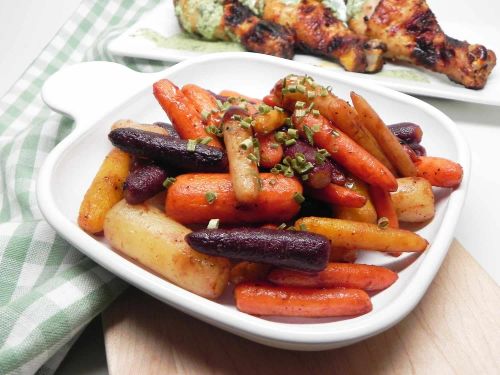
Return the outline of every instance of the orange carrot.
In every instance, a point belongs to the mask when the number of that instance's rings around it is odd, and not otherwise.
[[[163,79],[153,84],[153,91],[156,98],[163,109],[169,118],[182,139],[200,139],[208,136],[212,138],[209,145],[216,147],[221,148],[221,144],[214,134],[209,134],[205,131],[205,127],[203,123],[201,114],[197,111],[194,105],[182,92],[178,87],[168,80]]]
[[[457,187],[461,183],[463,176],[463,170],[460,164],[454,162],[447,159],[436,157],[421,156],[417,162],[415,163],[417,168],[417,175],[426,179],[434,186],[450,188]]]
[[[338,206],[334,207],[334,212],[336,218],[340,219],[363,222],[375,224],[377,221],[377,215],[374,207],[369,197],[368,186],[362,181],[355,177],[351,175],[349,178],[349,188],[353,191],[365,197],[366,198],[366,202],[362,207],[358,208],[353,208]]]
[[[392,202],[392,200],[389,192],[383,190],[376,186],[370,186],[369,191],[370,197],[373,204],[377,213],[378,219],[385,217],[388,221],[388,226],[391,228],[399,228],[399,223],[396,211]]]
[[[388,223],[388,227],[393,228],[399,228],[399,223],[396,211],[389,192],[383,190],[378,187],[374,186],[369,186],[369,192],[371,200],[375,208],[379,221],[383,218],[387,219]],[[397,257],[402,254],[399,252],[392,252],[387,254]]]
[[[254,119],[253,126],[256,133],[261,134],[266,134],[270,133],[284,125],[287,116],[285,113],[279,110],[275,109],[271,109],[268,113],[256,113],[253,118]]]
[[[354,141],[375,157],[394,174],[395,169],[382,150],[374,137],[359,120],[359,117],[355,109],[350,106],[347,102],[330,94],[326,97],[318,96],[314,101],[315,106],[321,113],[324,116],[335,124],[335,126],[345,133]]]
[[[388,228],[381,228],[376,225],[367,223],[329,218],[317,217],[302,217],[295,222],[295,228],[298,230],[305,227],[307,231],[323,235],[332,241],[334,245],[348,249],[355,249],[370,250],[386,252],[424,252],[428,245],[428,242],[416,233],[407,230]]]
[[[351,99],[360,119],[363,124],[375,138],[383,151],[391,163],[403,177],[410,177],[416,175],[416,168],[409,155],[407,154],[397,138],[390,130],[376,112],[363,97],[351,91]]]
[[[197,111],[201,114],[205,112],[209,113],[213,110],[218,110],[216,99],[210,92],[196,85],[192,84],[187,84],[182,87],[182,92],[193,104]]]
[[[334,184],[328,184],[325,188],[319,189],[307,189],[306,194],[311,196],[321,201],[340,206],[356,208],[362,207],[366,202],[367,198],[360,194],[352,190],[345,187]]]
[[[291,316],[304,317],[325,317],[362,315],[371,311],[372,305],[368,294],[362,290],[342,288],[321,289],[275,286],[262,283],[241,283],[235,287],[234,294],[238,310],[247,313],[257,315]]]
[[[220,96],[231,97],[242,98],[250,102],[255,104],[259,104],[262,103],[262,100],[250,97],[239,93],[235,91],[229,90],[222,90],[219,94]]]
[[[259,142],[260,146],[260,166],[266,168],[272,168],[282,160],[283,156],[283,148],[281,144],[277,143],[274,137],[274,132],[266,135],[258,135],[257,138]]]
[[[263,102],[267,105],[272,106],[270,107],[278,106],[279,102],[276,100],[275,95],[271,94],[268,95],[267,95],[263,98]]]
[[[295,115],[292,120],[301,133],[301,137],[305,135],[306,125],[313,136],[314,143],[319,147],[326,149],[330,154],[332,158],[352,173],[367,183],[378,186],[385,190],[394,191],[397,189],[397,182],[393,174],[377,159],[339,130],[333,127],[327,119],[320,115],[314,115],[309,113],[302,117],[298,118]]]
[[[394,283],[398,279],[398,274],[387,268],[373,265],[342,263],[329,263],[324,271],[317,273],[308,273],[290,270],[280,269],[274,269],[268,276],[268,280],[277,285],[301,287],[322,288],[330,288],[339,287],[359,289],[367,291],[379,291],[385,289]]]
[[[295,179],[263,172],[260,176],[262,187],[256,202],[247,206],[243,206],[237,202],[229,174],[186,174],[178,176],[175,181],[168,189],[165,206],[167,215],[180,223],[187,224],[201,223],[206,224],[210,219],[217,218],[223,223],[265,223],[274,222],[281,223],[289,220],[297,214],[300,208],[294,197],[296,193],[302,193],[302,185]]]

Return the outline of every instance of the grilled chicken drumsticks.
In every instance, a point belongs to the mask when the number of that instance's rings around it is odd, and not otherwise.
[[[186,32],[197,35],[208,40],[223,40],[240,42],[246,49],[250,51],[272,55],[289,59],[293,58],[294,52],[294,39],[293,32],[282,26],[262,20],[254,15],[250,9],[237,1],[229,0],[222,1],[212,0],[174,0],[175,10],[180,25]]]
[[[496,63],[496,57],[494,52],[481,45],[471,44],[448,37],[442,30],[425,0],[347,0],[347,12],[350,17],[349,27],[360,35],[381,40],[387,45],[387,51],[385,57],[396,60],[406,61],[446,75],[451,80],[472,89],[480,89],[484,87],[488,77]]]
[[[325,56],[336,60],[348,71],[371,73],[379,71],[383,65],[383,54],[385,50],[385,45],[379,41],[354,33],[338,18],[333,10],[320,0],[304,0],[300,1],[280,0],[261,0],[263,4],[261,18],[288,27],[296,33],[296,48],[317,55]]]

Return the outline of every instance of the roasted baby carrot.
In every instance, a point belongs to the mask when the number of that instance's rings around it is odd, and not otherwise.
[[[377,215],[374,207],[370,199],[367,185],[362,181],[355,177],[351,176],[348,183],[350,189],[366,198],[366,202],[362,207],[356,208],[337,206],[334,209],[335,217],[339,219],[349,220],[374,224],[377,222]]]
[[[379,222],[379,225],[386,225],[390,228],[399,228],[399,223],[397,214],[389,192],[383,190],[376,186],[369,186],[369,192],[371,200],[375,208]],[[391,252],[390,255],[397,257],[402,254],[399,252]]]
[[[260,166],[264,168],[272,168],[282,160],[284,151],[282,145],[276,142],[274,135],[274,133],[263,135],[256,135],[260,145]]]
[[[376,186],[370,186],[369,191],[370,197],[373,204],[377,213],[379,219],[383,218],[387,219],[387,223],[388,227],[393,228],[399,228],[399,224],[398,217],[389,192],[383,190]]]
[[[252,128],[241,126],[241,119],[247,116],[247,112],[241,108],[232,106],[228,109],[224,115],[222,121],[222,128],[225,143],[233,189],[238,202],[244,204],[250,204],[255,202],[258,198],[260,188],[258,164],[259,152],[254,144]]]
[[[297,229],[304,228],[311,232],[323,235],[330,239],[335,245],[348,249],[355,249],[370,250],[386,252],[422,252],[427,248],[428,242],[417,234],[407,230],[388,228],[381,228],[375,224],[371,224],[330,218],[309,217],[305,217],[296,221],[295,226]]]
[[[331,121],[342,131],[376,158],[394,174],[395,170],[393,166],[380,147],[375,138],[365,127],[360,121],[355,109],[350,106],[347,102],[330,94],[325,97],[318,96],[314,101],[315,106],[320,112],[324,116]]]
[[[268,94],[270,95],[266,95],[263,99],[263,102],[267,105],[272,106],[270,107],[278,106],[279,104],[279,102],[278,102],[273,94]]]
[[[463,176],[463,170],[460,164],[459,164],[447,159],[436,157],[421,156],[416,163],[417,175],[426,179],[434,186],[450,188],[457,187],[461,183]]]
[[[215,147],[222,148],[221,144],[215,135],[206,133],[201,114],[197,110],[193,103],[186,97],[180,89],[167,79],[163,79],[153,84],[153,92],[157,100],[169,118],[182,139],[203,139],[210,136],[212,139],[208,144]]]
[[[339,130],[333,127],[325,117],[309,113],[301,117],[293,116],[292,120],[296,127],[301,132],[301,136],[312,139],[317,146],[325,149],[330,153],[330,157],[356,176],[369,184],[378,186],[385,190],[394,191],[397,189],[397,181],[391,172],[377,159]]]
[[[286,222],[295,216],[300,208],[297,197],[302,193],[302,185],[295,179],[269,173],[260,173],[261,189],[257,201],[249,206],[242,207],[237,201],[229,174],[186,174],[178,176],[173,184],[168,189],[165,208],[167,215],[181,223],[186,224],[201,223],[206,224],[210,219],[217,218],[223,223],[232,223],[236,224],[253,223]]]
[[[347,207],[360,208],[366,203],[367,199],[366,197],[352,190],[342,186],[330,183],[325,188],[319,189],[306,189],[306,195],[309,195],[321,201],[335,205]]]
[[[368,313],[373,308],[368,294],[362,290],[342,288],[318,289],[277,286],[261,283],[241,283],[235,287],[234,294],[237,309],[243,312],[255,315],[289,316],[304,317],[320,317],[353,316]]]
[[[191,101],[198,112],[203,115],[205,113],[209,114],[213,110],[218,110],[216,99],[210,92],[196,85],[192,84],[187,84],[182,87],[182,93]]]
[[[256,133],[261,134],[268,134],[279,128],[283,126],[287,117],[283,111],[275,109],[269,109],[260,113],[256,113],[253,117],[253,127]]]
[[[324,271],[316,273],[308,273],[278,268],[271,271],[267,277],[268,280],[277,285],[301,287],[322,288],[332,288],[339,287],[359,289],[367,291],[379,291],[385,289],[394,283],[398,279],[398,274],[387,268],[373,265],[342,263],[329,263]]]
[[[377,113],[363,97],[351,91],[351,99],[361,121],[365,126],[373,135],[391,163],[403,177],[407,177],[416,176],[417,172],[414,164],[402,146],[397,138],[386,125]]]
[[[79,226],[88,233],[97,234],[103,231],[105,216],[112,207],[123,198],[123,185],[129,173],[131,162],[131,156],[127,153],[116,148],[114,148],[106,157],[87,191],[81,204],[79,212],[78,221]]]

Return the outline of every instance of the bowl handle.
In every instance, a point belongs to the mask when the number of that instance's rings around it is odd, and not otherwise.
[[[156,76],[160,77],[162,73],[139,73],[119,64],[110,62],[97,61],[76,64],[63,68],[47,79],[42,89],[42,97],[45,103],[52,109],[75,119],[77,124],[75,129],[82,131],[129,97],[131,92],[142,89],[148,85],[151,80],[144,79],[144,76]]]

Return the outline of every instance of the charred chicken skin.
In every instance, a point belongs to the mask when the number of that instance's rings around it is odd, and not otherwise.
[[[294,52],[294,37],[293,32],[282,26],[261,19],[255,16],[249,8],[234,0],[219,1],[215,0],[174,0],[176,14],[180,25],[185,31],[208,40],[222,40],[239,42],[249,51],[272,55],[289,59],[293,58]]]
[[[349,27],[358,34],[371,38],[376,38],[384,42],[387,46],[385,57],[395,60],[402,60],[447,75],[449,79],[471,89],[480,89],[484,87],[488,77],[496,63],[496,57],[494,52],[481,45],[471,44],[448,37],[441,29],[433,13],[428,6],[425,0],[366,0],[362,3],[358,0],[348,0],[348,15],[350,11]]]
[[[263,10],[261,15],[264,20],[276,23],[294,30],[296,37],[296,47],[305,52],[324,56],[338,61],[347,71],[371,73],[379,71],[383,65],[383,54],[385,50],[385,45],[377,40],[371,39],[362,35],[358,35],[350,30],[343,21],[337,18],[331,8],[325,6],[321,0],[304,0],[300,1],[280,0],[263,0]]]

